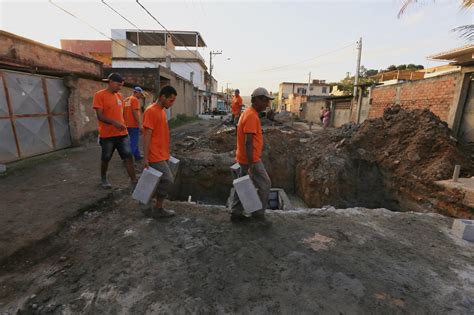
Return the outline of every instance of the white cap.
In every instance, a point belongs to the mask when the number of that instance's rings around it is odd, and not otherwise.
[[[265,96],[266,97],[269,99],[273,100],[275,98],[273,97],[272,97],[266,89],[262,87],[259,87],[255,89],[251,95],[251,97]]]

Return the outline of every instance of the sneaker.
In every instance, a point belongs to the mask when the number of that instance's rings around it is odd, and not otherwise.
[[[163,218],[165,218],[175,216],[175,212],[172,210],[167,210],[163,208],[156,209],[156,208],[152,210],[151,216],[156,219]]]
[[[108,181],[106,178],[103,178],[101,181],[101,186],[106,189],[108,189],[112,188],[112,186]]]
[[[249,221],[250,218],[246,216],[243,214],[236,214],[232,213],[230,218],[231,222],[235,223],[239,223],[247,221]]]

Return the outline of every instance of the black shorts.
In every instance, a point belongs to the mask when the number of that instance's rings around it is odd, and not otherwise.
[[[100,138],[99,142],[102,148],[101,159],[102,161],[106,162],[110,161],[116,148],[122,160],[126,160],[133,157],[132,156],[129,136],[127,135],[125,136],[121,136],[104,138]]]

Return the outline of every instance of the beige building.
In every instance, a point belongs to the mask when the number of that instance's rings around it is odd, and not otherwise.
[[[280,83],[279,88],[279,101],[278,99],[279,110],[283,110],[294,111],[298,112],[299,109],[295,102],[298,95],[314,96],[319,97],[324,97],[330,95],[330,85],[325,82],[325,80],[313,80],[311,84],[306,83],[288,82],[284,82]],[[308,89],[308,84],[309,86],[309,92]]]

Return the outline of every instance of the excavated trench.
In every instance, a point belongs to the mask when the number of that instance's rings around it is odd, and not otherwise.
[[[292,201],[296,200],[293,206],[317,208],[329,205],[340,208],[358,207],[377,208],[385,208],[396,211],[403,210],[386,186],[386,179],[376,163],[371,163],[360,157],[360,153],[345,151],[328,155],[323,154],[309,158],[301,152],[292,149],[299,138],[290,137],[282,138],[278,131],[273,131],[270,140],[263,157],[263,162],[272,181],[272,188],[281,188]],[[226,205],[232,188],[232,175],[230,167],[234,163],[231,143],[232,137],[223,145],[213,145],[211,150],[199,149],[177,157],[181,160],[179,171],[171,196],[172,200],[188,200],[189,196],[195,201],[207,204]],[[280,202],[278,209],[283,208]]]

